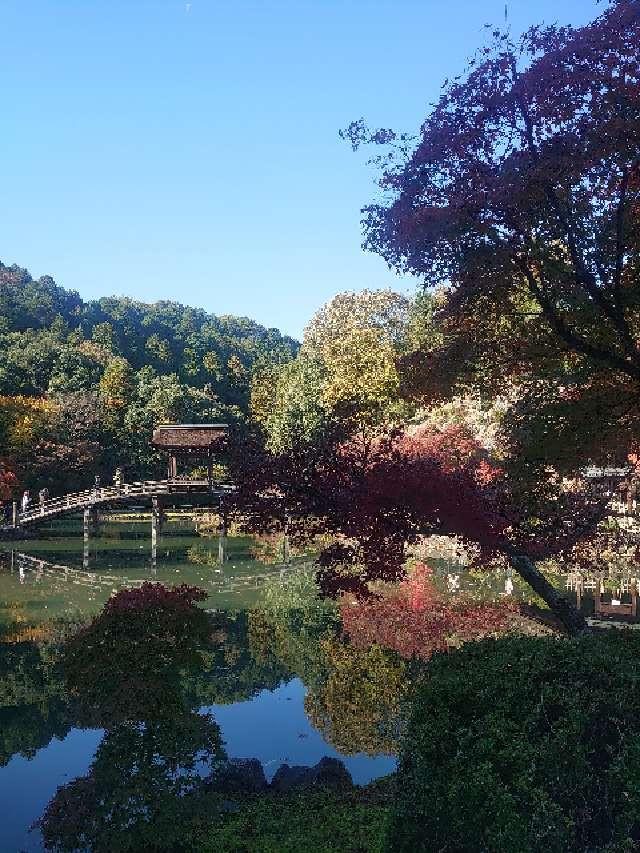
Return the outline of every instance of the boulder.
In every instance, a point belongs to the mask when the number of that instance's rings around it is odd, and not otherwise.
[[[291,766],[284,764],[279,767],[272,780],[271,785],[272,790],[280,792],[287,792],[297,788],[321,787],[342,790],[353,787],[351,775],[342,762],[336,758],[324,757],[313,767],[303,766]]]
[[[256,759],[245,760],[239,759],[234,759],[221,764],[211,775],[208,781],[210,790],[218,793],[231,794],[254,794],[264,792],[268,786],[261,763]]]

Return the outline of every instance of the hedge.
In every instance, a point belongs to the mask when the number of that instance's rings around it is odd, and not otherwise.
[[[640,637],[636,631],[606,631],[579,639],[506,637],[471,643],[452,653],[438,655],[431,661],[426,681],[418,688],[400,762],[396,797],[389,822],[387,850],[396,853],[423,851],[443,853],[502,853],[620,851],[639,849],[634,842],[640,840]]]

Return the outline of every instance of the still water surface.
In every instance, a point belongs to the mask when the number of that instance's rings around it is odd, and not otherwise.
[[[83,543],[80,522],[59,522],[43,530],[39,539],[0,544],[0,853],[46,850],[45,836],[57,840],[75,832],[74,819],[91,822],[98,836],[106,814],[126,811],[140,792],[143,813],[151,801],[172,820],[182,777],[207,795],[205,780],[229,759],[258,759],[269,781],[281,765],[314,765],[325,755],[341,759],[358,785],[393,771],[406,693],[389,691],[389,685],[407,683],[408,665],[392,653],[378,649],[373,658],[343,642],[336,605],[318,600],[310,562],[303,559],[286,568],[256,562],[249,537],[230,537],[227,562],[218,565],[218,541],[197,536],[188,519],[170,521],[153,554],[148,519],[103,522],[99,537]],[[121,614],[114,634],[103,606],[115,592],[140,588],[144,582],[195,586],[207,592],[197,619],[182,638],[181,653],[158,626]],[[501,573],[461,573],[458,565],[429,560],[436,568],[436,584],[443,591],[491,600],[528,595],[517,579]],[[581,605],[593,609],[593,593]],[[44,837],[38,822],[45,816]]]
[[[159,725],[171,728],[171,737],[181,741],[196,715],[210,713],[228,758],[258,758],[269,780],[282,763],[312,765],[324,756],[340,757],[358,785],[393,771],[395,761],[388,737],[370,737],[346,751],[338,715],[325,705],[325,686],[331,675],[321,640],[339,632],[335,612],[315,600],[310,574],[303,565],[288,572],[252,560],[247,539],[231,538],[227,563],[216,565],[217,541],[198,538],[187,523],[170,522],[153,561],[147,521],[129,523],[105,523],[86,553],[78,526],[52,525],[39,540],[0,544],[0,796],[3,818],[0,824],[0,852],[45,850],[41,832],[32,825],[40,819],[59,787],[84,777],[93,781],[113,769],[113,788],[129,773],[125,750],[117,751],[132,733],[109,705],[111,697],[105,694],[103,707],[92,706],[91,715],[82,709],[83,691],[70,693],[61,666],[69,639],[117,591],[149,580],[170,586],[185,583],[206,589],[208,599],[202,603],[213,623],[213,643],[187,681],[180,682],[181,710]],[[203,776],[208,772],[206,753],[196,743],[193,754]],[[362,720],[364,728],[375,732],[378,721]],[[125,769],[107,764],[123,760]]]

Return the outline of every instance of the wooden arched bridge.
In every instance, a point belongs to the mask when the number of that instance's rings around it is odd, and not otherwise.
[[[0,526],[0,538],[16,538],[27,528],[63,516],[83,513],[85,539],[95,530],[99,511],[114,506],[150,504],[152,509],[152,539],[161,531],[165,506],[190,505],[217,506],[233,489],[232,485],[213,477],[213,464],[217,449],[225,441],[229,429],[227,424],[164,424],[155,428],[151,442],[153,448],[168,455],[167,479],[130,483],[116,482],[111,486],[94,488],[40,501],[19,509],[16,502],[13,506],[12,518]],[[207,479],[193,479],[177,476],[178,460],[185,457],[192,462],[206,459]],[[226,531],[221,529],[221,536],[225,537]]]
[[[84,513],[86,528],[96,522],[98,512],[114,507],[143,505],[152,507],[154,520],[159,527],[166,506],[192,505],[207,506],[218,506],[235,488],[229,483],[206,480],[174,479],[138,482],[94,488],[49,499],[33,504],[21,511],[15,508],[12,520],[0,526],[0,533],[18,532],[56,518]]]

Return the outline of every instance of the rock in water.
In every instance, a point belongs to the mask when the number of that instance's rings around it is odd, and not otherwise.
[[[261,763],[256,759],[245,760],[235,759],[225,763],[215,770],[209,779],[210,790],[221,793],[246,794],[264,793],[268,786]]]
[[[296,788],[321,787],[336,789],[345,789],[353,786],[351,775],[342,762],[336,758],[324,757],[313,767],[303,766],[291,766],[284,764],[277,770],[271,783],[271,788],[276,791],[286,792]]]

